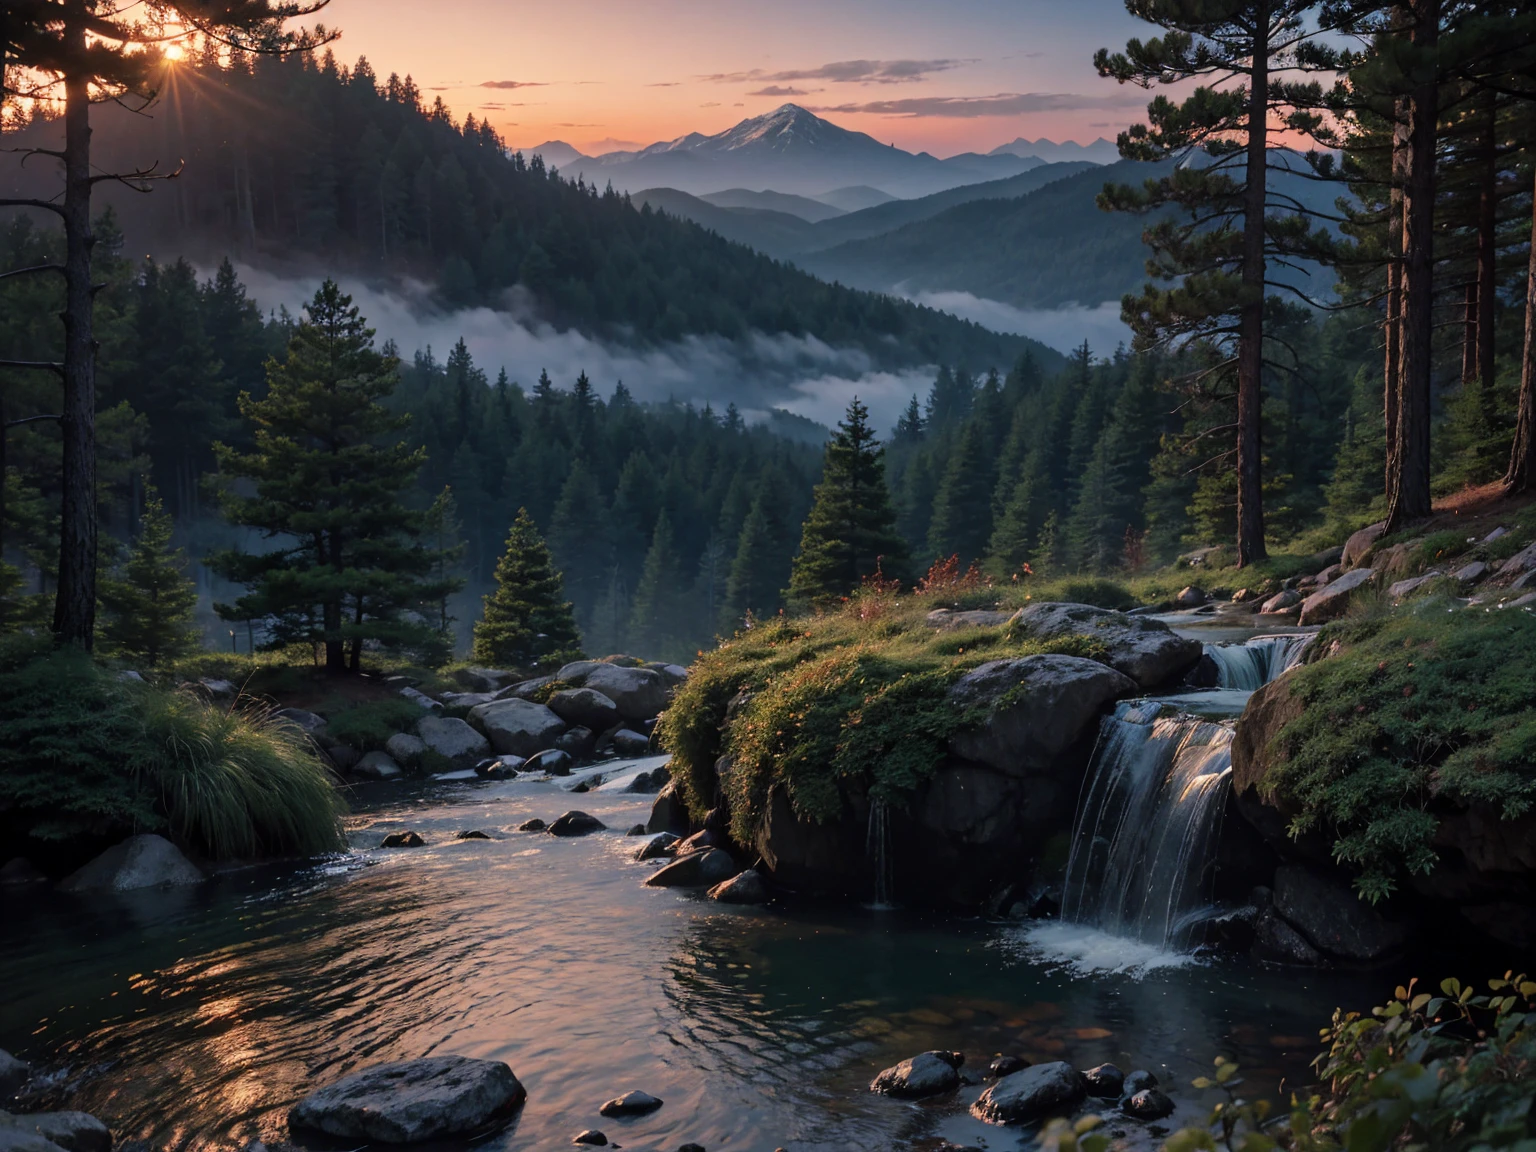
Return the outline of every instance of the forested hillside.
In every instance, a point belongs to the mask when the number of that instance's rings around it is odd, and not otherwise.
[[[414,277],[438,284],[445,304],[504,304],[507,290],[520,285],[543,320],[618,339],[667,340],[695,333],[738,339],[753,331],[812,336],[831,345],[863,348],[880,364],[916,364],[965,358],[978,362],[1010,363],[1027,343],[882,296],[832,286],[709,234],[691,223],[633,207],[625,196],[559,178],[539,161],[508,153],[493,129],[471,117],[459,125],[439,102],[427,108],[410,78],[377,78],[363,59],[351,70],[305,52],[281,58],[235,54],[229,64],[183,62],[167,71],[164,98],[148,116],[108,103],[96,110],[98,169],[131,172],[156,163],[162,173],[182,165],[179,176],[145,196],[107,183],[98,188],[99,201],[116,206],[133,251],[214,262],[225,256],[280,269]],[[42,165],[7,166],[7,192],[52,195],[53,174]],[[53,144],[61,129],[46,119],[15,135],[11,145]]]

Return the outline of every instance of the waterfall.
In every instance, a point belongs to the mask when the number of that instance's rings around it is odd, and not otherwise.
[[[1230,778],[1232,727],[1176,713],[1153,700],[1123,702],[1103,724],[1076,818],[1063,895],[1062,920],[1169,950],[1181,951],[1191,947],[1206,904],[1209,873]]]
[[[870,804],[866,843],[866,852],[872,859],[874,866],[874,898],[872,907],[881,910],[893,908],[892,895],[892,864],[889,851],[889,822],[887,806],[883,800],[872,800]]]
[[[1310,633],[1255,637],[1243,643],[1207,644],[1205,650],[1218,667],[1218,687],[1253,692],[1275,679],[1299,663],[1306,647],[1315,636]]]

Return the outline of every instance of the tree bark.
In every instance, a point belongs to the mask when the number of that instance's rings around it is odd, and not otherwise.
[[[1498,99],[1494,92],[1484,94],[1485,103],[1481,145],[1483,163],[1479,194],[1477,269],[1477,329],[1476,372],[1490,400],[1494,381],[1497,252],[1498,167],[1497,127]]]
[[[89,85],[84,62],[87,58],[86,7],[84,0],[70,0],[65,10],[66,57],[80,62],[80,70],[65,77],[65,180],[63,218],[66,239],[62,430],[62,489],[60,549],[53,630],[59,642],[92,648],[96,601],[97,532],[96,509],[95,378],[95,342],[93,336],[92,249],[90,147],[91,142]]]
[[[1414,0],[1412,39],[1420,57],[1416,64],[1420,75],[1409,97],[1408,173],[1404,194],[1403,230],[1404,234],[1402,376],[1398,407],[1396,488],[1389,506],[1386,532],[1391,533],[1430,514],[1432,507],[1430,487],[1430,417],[1433,333],[1433,238],[1438,102],[1437,66],[1433,56],[1438,43],[1440,0]]]
[[[1403,196],[1407,167],[1407,102],[1399,98],[1394,105],[1387,229],[1388,235],[1388,254],[1384,333],[1385,342],[1383,405],[1386,452],[1385,459],[1384,492],[1389,506],[1394,502],[1397,487],[1398,453],[1397,429],[1398,425],[1402,363]]]
[[[1462,312],[1462,350],[1461,383],[1464,388],[1475,383],[1480,379],[1478,369],[1478,296],[1479,282],[1476,275],[1464,285]]]
[[[1268,94],[1268,5],[1261,5],[1256,17],[1257,30],[1253,47],[1249,97],[1242,274],[1244,297],[1239,317],[1237,415],[1237,563],[1240,568],[1266,558],[1262,496],[1263,313],[1265,290],[1265,227]]]
[[[1524,337],[1517,423],[1509,468],[1505,480],[1510,493],[1523,493],[1530,490],[1536,482],[1536,244],[1532,244],[1528,262]],[[1533,196],[1533,229],[1536,229],[1536,196]]]

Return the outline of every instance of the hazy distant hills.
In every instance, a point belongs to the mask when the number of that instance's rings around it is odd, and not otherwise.
[[[699,196],[730,188],[754,188],[814,197],[864,184],[896,198],[918,197],[962,185],[1014,176],[1046,161],[1006,150],[990,154],[968,153],[942,160],[928,153],[911,153],[833,124],[796,105],[788,103],[768,114],[746,120],[715,136],[693,133],[635,151],[619,151],[585,158],[564,142],[552,141],[531,150],[568,176],[581,176],[601,187],[609,183],[622,192],[663,186]]]
[[[993,149],[989,154],[995,156],[1007,154],[1022,157],[1033,157],[1043,162],[1054,163],[1076,161],[1086,161],[1103,165],[1113,164],[1120,159],[1116,144],[1101,137],[1086,145],[1071,141],[1057,143],[1044,138],[1034,142],[1022,137]]]

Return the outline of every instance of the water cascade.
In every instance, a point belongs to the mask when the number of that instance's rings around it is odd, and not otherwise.
[[[892,863],[889,848],[890,832],[887,804],[881,800],[872,800],[870,804],[866,840],[866,853],[872,859],[874,867],[874,898],[871,907],[882,910],[894,907],[892,900]]]
[[[1305,649],[1315,636],[1311,633],[1259,636],[1242,643],[1206,644],[1205,652],[1217,666],[1219,688],[1253,692],[1277,678],[1300,662]]]
[[[1103,726],[1077,814],[1063,893],[1062,920],[1163,949],[1182,952],[1196,942],[1196,932],[1207,911],[1210,870],[1230,781],[1232,727],[1184,715],[1154,700],[1123,702]]]

